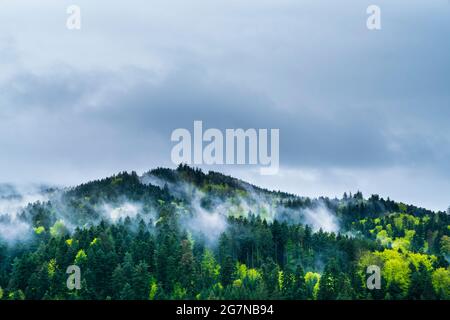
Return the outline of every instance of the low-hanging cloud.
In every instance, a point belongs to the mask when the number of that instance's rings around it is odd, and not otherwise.
[[[136,218],[138,214],[142,211],[142,205],[138,203],[124,202],[119,205],[103,204],[101,211],[103,212],[106,218],[114,223],[121,219],[129,218],[132,219]]]
[[[29,204],[48,200],[48,193],[44,192],[45,188],[46,187],[33,185],[22,185],[0,184],[0,239],[9,242],[13,242],[25,239],[29,237],[32,230],[31,225],[19,216],[22,212]]]
[[[337,217],[324,205],[322,204],[314,208],[309,208],[302,211],[302,214],[304,218],[304,222],[312,227],[313,231],[318,231],[321,229],[326,232],[332,232],[337,233],[340,229]]]

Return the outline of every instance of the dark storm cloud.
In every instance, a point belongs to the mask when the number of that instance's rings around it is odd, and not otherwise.
[[[377,1],[382,10],[382,31],[371,32],[366,29],[366,8],[373,2],[344,0],[333,4],[322,1],[199,1],[145,2],[136,0],[105,6],[105,2],[79,1],[83,14],[82,31],[68,32],[63,25],[65,9],[44,0],[38,6],[33,4],[33,15],[22,12],[12,3],[5,4],[0,16],[3,32],[0,36],[0,146],[3,152],[0,162],[0,180],[44,180],[77,182],[114,173],[120,170],[145,170],[158,165],[170,165],[170,133],[177,128],[192,128],[193,120],[202,120],[205,128],[280,128],[280,165],[294,173],[307,169],[323,172],[319,176],[331,175],[325,187],[323,180],[314,180],[314,190],[352,189],[372,185],[394,197],[405,190],[418,198],[425,188],[438,197],[433,199],[440,207],[448,200],[450,169],[450,128],[447,123],[450,118],[450,41],[450,5],[446,2]],[[344,177],[333,169],[353,177],[343,186]],[[373,174],[391,178],[373,182]],[[416,172],[420,183],[414,183],[409,172]]]
[[[300,106],[294,110],[283,111],[267,96],[244,90],[237,86],[202,80],[208,77],[200,69],[178,71],[170,76],[162,83],[155,86],[141,83],[124,96],[115,98],[105,114],[100,112],[97,116],[101,119],[114,122],[119,126],[124,125],[140,129],[153,128],[168,138],[172,130],[180,127],[192,129],[194,120],[202,120],[205,127],[224,128],[281,128],[281,152],[284,165],[335,165],[339,166],[356,165],[382,165],[387,161],[391,161],[394,155],[386,147],[386,137],[383,133],[384,125],[376,120],[381,116],[374,113],[370,119],[360,110],[324,115],[313,109]]]
[[[282,164],[288,166],[380,167],[392,165],[415,165],[429,162],[438,164],[436,156],[443,153],[439,139],[433,139],[433,133],[416,132],[412,129],[398,134],[390,132],[387,118],[399,116],[394,112],[386,114],[376,109],[369,113],[365,110],[343,106],[337,110],[332,108],[326,113],[320,110],[300,106],[294,110],[281,111],[269,97],[244,90],[234,85],[211,80],[200,67],[189,66],[170,75],[160,82],[154,84],[151,72],[134,69],[121,71],[117,74],[104,72],[83,74],[69,69],[56,75],[21,74],[9,80],[2,88],[3,98],[17,109],[17,113],[30,118],[31,126],[16,129],[23,136],[40,136],[55,133],[48,138],[54,144],[47,151],[91,165],[85,156],[103,159],[108,155],[108,161],[121,162],[136,156],[149,159],[149,166],[154,164],[155,154],[152,144],[161,145],[156,159],[168,162],[170,153],[170,133],[179,127],[192,129],[193,120],[202,120],[205,127],[225,128],[280,128]],[[21,149],[27,146],[17,145]]]

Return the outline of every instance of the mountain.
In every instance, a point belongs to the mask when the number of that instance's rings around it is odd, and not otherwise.
[[[181,164],[177,169],[157,168],[141,175],[126,172],[70,188],[36,188],[28,193],[9,185],[0,185],[0,299],[167,299],[178,298],[219,299],[223,298],[246,299],[450,299],[450,216],[444,212],[435,212],[372,195],[367,199],[359,192],[332,199],[324,197],[313,199],[283,192],[263,189],[238,179],[215,172],[207,173]],[[79,266],[82,273],[81,290],[69,290],[66,286],[66,268],[71,265]],[[374,265],[381,269],[381,289],[369,290],[366,285],[367,267]]]

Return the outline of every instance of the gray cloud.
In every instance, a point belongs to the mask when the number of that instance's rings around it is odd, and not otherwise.
[[[383,30],[370,33],[365,27],[367,2],[344,1],[345,4],[326,4],[320,1],[218,1],[213,5],[206,1],[165,3],[149,4],[135,0],[125,4],[110,5],[81,1],[83,24],[79,34],[64,29],[65,8],[46,1],[30,16],[24,13],[17,28],[11,28],[11,14],[17,14],[17,6],[8,3],[0,17],[5,35],[0,35],[0,67],[9,66],[0,83],[1,120],[0,145],[5,155],[0,161],[0,174],[4,180],[31,180],[70,183],[114,173],[119,170],[145,170],[156,165],[170,165],[170,133],[176,127],[191,128],[194,120],[203,120],[205,127],[228,128],[281,128],[281,165],[288,170],[318,170],[324,173],[336,170],[350,171],[352,185],[369,187],[363,182],[374,172],[402,172],[393,177],[404,182],[395,183],[398,189],[420,190],[421,186],[413,186],[404,171],[420,172],[421,180],[431,187],[436,182],[436,191],[443,196],[433,202],[442,207],[450,190],[441,183],[449,178],[450,130],[447,123],[450,116],[450,93],[447,87],[450,82],[450,45],[448,41],[450,6],[444,1],[431,4],[381,1]],[[340,182],[315,180],[319,189],[342,189]],[[388,182],[377,184],[380,194],[386,189],[395,194]],[[37,26],[35,18],[40,16],[49,17]],[[35,42],[39,40],[44,45],[39,51]],[[284,188],[279,180],[274,188]],[[430,203],[423,198],[420,203]]]

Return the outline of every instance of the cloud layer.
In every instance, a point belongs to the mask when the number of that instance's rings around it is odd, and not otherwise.
[[[0,129],[0,176],[3,181],[71,184],[125,170],[143,171],[158,165],[170,165],[170,132],[179,127],[191,128],[194,120],[202,120],[205,126],[219,128],[280,128],[280,176],[261,178],[246,168],[218,168],[273,188],[311,195],[340,195],[343,191],[361,189],[436,209],[443,209],[449,204],[450,182],[450,130],[447,122],[450,117],[450,68],[448,35],[450,30],[450,5],[444,0],[431,3],[416,1],[378,1],[382,11],[382,30],[370,33],[365,26],[367,2],[345,0],[334,5],[321,1],[193,1],[147,2],[134,0],[113,5],[103,1],[77,1],[82,10],[82,29],[78,32],[65,30],[65,9],[69,4],[44,1],[38,6],[31,1],[7,2],[0,15],[1,26],[0,43],[0,118],[2,122]]]

